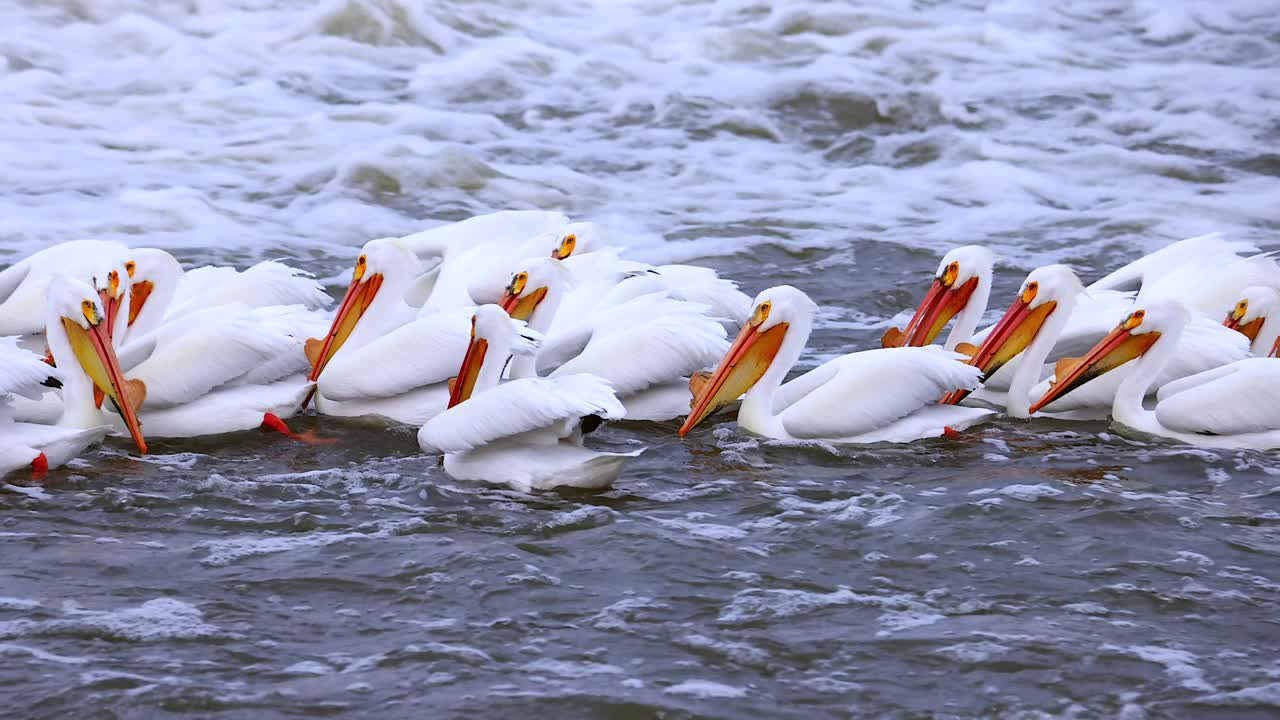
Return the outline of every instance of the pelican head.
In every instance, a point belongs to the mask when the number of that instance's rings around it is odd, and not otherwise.
[[[605,227],[601,224],[589,222],[577,222],[568,224],[562,231],[555,234],[551,253],[551,257],[558,260],[563,260],[576,254],[580,255],[600,249],[607,244],[607,233]]]
[[[100,275],[94,275],[92,282],[97,293],[104,313],[102,317],[108,339],[116,340],[118,320],[122,310],[127,303],[125,297],[129,284],[127,273],[123,264],[117,264]]]
[[[1012,304],[968,362],[983,371],[982,381],[986,381],[1002,367],[1025,350],[1041,331],[1049,317],[1058,310],[1060,304],[1073,303],[1075,296],[1084,288],[1072,269],[1056,264],[1041,267],[1031,272],[1020,287]],[[969,395],[970,390],[956,390],[944,397],[943,404],[956,404]],[[1065,312],[1070,313],[1069,305]]]
[[[1251,286],[1242,291],[1240,299],[1228,313],[1223,323],[1226,327],[1236,330],[1247,337],[1255,345],[1253,349],[1255,354],[1271,351],[1276,338],[1266,338],[1262,344],[1257,342],[1264,327],[1275,313],[1280,309],[1280,292],[1271,287],[1261,286]]]
[[[529,355],[536,352],[542,336],[527,329],[522,321],[512,319],[502,307],[490,304],[477,307],[471,319],[471,338],[457,376],[451,384],[448,408],[468,400],[479,385],[482,390],[497,384],[507,359],[512,355]]]
[[[351,281],[324,340],[309,339],[306,344],[307,356],[313,366],[308,380],[317,381],[326,366],[343,346],[376,299],[388,296],[382,287],[388,278],[392,278],[398,286],[402,280],[407,281],[416,269],[420,269],[420,262],[398,238],[383,238],[369,241],[362,248],[356,260]]]
[[[99,291],[80,281],[64,276],[55,276],[47,288],[47,301],[50,321],[46,331],[52,343],[56,344],[55,353],[66,351],[73,355],[86,376],[101,393],[110,398],[123,418],[132,437],[141,452],[146,453],[146,446],[135,411],[145,399],[145,385],[138,381],[125,381],[108,332],[108,322]],[[67,373],[73,372],[70,359],[58,357],[59,366]]]
[[[1029,412],[1033,414],[1043,407],[1089,381],[1147,353],[1164,334],[1182,329],[1190,319],[1190,313],[1184,305],[1174,300],[1154,300],[1131,312],[1106,336],[1084,356],[1067,362],[1060,362],[1048,392],[1031,406]]]
[[[533,314],[549,297],[556,298],[566,281],[568,272],[563,264],[552,258],[536,258],[523,263],[522,269],[514,273],[505,289],[499,304],[514,319],[528,321]]]
[[[791,326],[796,322],[811,323],[818,307],[807,295],[792,286],[778,286],[761,292],[754,301],[752,314],[716,369],[705,382],[699,382],[695,390],[690,413],[679,430],[679,435],[683,437],[709,415],[733,402],[752,388],[764,375],[776,357]]]
[[[971,245],[952,249],[942,259],[930,288],[905,330],[891,329],[886,333],[881,343],[886,347],[931,345],[950,320],[969,306],[977,290],[985,305],[985,295],[990,289],[995,256],[986,247]]]
[[[123,265],[128,278],[130,299],[127,327],[133,328],[141,316],[144,321],[140,330],[144,332],[158,324],[175,293],[179,281],[184,272],[179,262],[169,252],[155,248],[132,248],[126,254]]]

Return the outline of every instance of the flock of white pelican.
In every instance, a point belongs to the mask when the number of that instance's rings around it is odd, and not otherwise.
[[[1211,235],[1179,240],[1086,286],[1063,264],[1031,271],[998,322],[979,330],[989,300],[995,256],[983,246],[958,247],[944,256],[922,302],[905,327],[885,331],[881,347],[843,355],[786,381],[809,340],[818,305],[791,285],[768,288],[751,299],[710,269],[686,265],[653,266],[623,258],[598,224],[575,222],[557,212],[503,211],[401,237],[371,240],[357,254],[349,286],[338,306],[311,275],[271,260],[247,268],[207,267],[186,270],[165,250],[79,240],[45,248],[0,272],[0,473],[46,473],[111,435],[128,434],[142,454],[148,437],[192,437],[266,428],[311,443],[322,439],[290,431],[286,420],[297,413],[376,418],[417,426],[421,450],[442,455],[445,472],[458,479],[505,483],[522,490],[608,486],[635,454],[591,451],[582,440],[604,421],[682,421],[681,438],[714,414],[736,407],[738,427],[767,438],[835,443],[899,443],[958,433],[1001,412],[1015,418],[1112,419],[1122,430],[1206,447],[1267,449],[1280,446],[1280,266],[1249,244]],[[951,328],[942,346],[933,345],[949,323]]]

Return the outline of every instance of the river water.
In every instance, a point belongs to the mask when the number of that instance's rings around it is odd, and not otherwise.
[[[611,425],[597,442],[616,448],[649,447],[610,492],[526,494],[451,481],[416,445],[413,431],[307,417],[298,424],[341,441],[312,447],[263,433],[156,443],[142,460],[114,440],[37,485],[7,485],[0,494],[0,696],[16,717],[787,717],[1264,718],[1280,712],[1280,471],[1276,453],[1208,452],[1117,436],[1103,423],[997,421],[954,439],[878,448],[798,447],[758,441],[723,421],[678,441],[673,426]],[[1280,5],[1265,0],[1024,2],[494,1],[332,0],[10,0],[0,6],[0,265],[52,243],[90,236],[169,248],[190,264],[282,258],[316,272],[337,293],[362,242],[504,207],[557,209],[605,223],[633,258],[710,264],[752,293],[785,281],[806,290],[823,306],[805,365],[876,343],[881,331],[918,301],[942,251],[957,244],[986,243],[1001,255],[992,307],[1002,307],[1026,271],[1046,261],[1068,261],[1087,279],[1170,240],[1217,229],[1274,250],[1280,223]]]

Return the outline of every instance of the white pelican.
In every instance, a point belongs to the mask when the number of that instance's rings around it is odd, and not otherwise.
[[[265,427],[305,440],[288,432],[282,421],[296,413],[312,385],[304,377],[308,364],[304,348],[305,327],[316,318],[302,306],[249,307],[242,305],[220,305],[183,315],[130,342],[121,352],[121,362],[132,379],[144,382],[148,392],[139,413],[151,437],[189,437],[226,433]]]
[[[417,434],[423,451],[445,453],[444,469],[456,479],[504,483],[524,492],[558,487],[603,488],[615,481],[625,460],[642,452],[607,453],[588,450],[581,445],[585,424],[588,432],[601,420],[622,417],[624,409],[605,380],[582,374],[553,378],[523,378],[499,384],[503,368],[512,353],[533,352],[533,341],[517,334],[507,313],[495,305],[477,307],[472,320],[472,335],[449,400],[449,409],[426,422]]]
[[[419,279],[408,299],[411,304],[421,304],[424,311],[474,306],[479,303],[492,302],[501,292],[517,263],[531,257],[553,257],[560,260],[592,252],[607,243],[604,227],[595,223],[569,223],[560,225],[549,231],[532,232],[535,228],[546,227],[540,223],[528,225],[528,231],[522,236],[511,235],[495,238],[480,236],[463,245],[454,245],[444,256],[442,262]],[[413,235],[402,240],[411,251],[415,247]]]
[[[118,256],[128,276],[129,300],[126,340],[146,334],[162,324],[208,308],[225,305],[260,307],[300,305],[313,310],[325,307],[333,301],[309,274],[274,260],[262,261],[241,272],[232,267],[204,266],[185,271],[170,253],[156,248],[133,248],[124,251]]]
[[[949,321],[955,316],[956,323],[947,338],[943,349],[954,350],[963,342],[967,342],[973,335],[988,303],[993,274],[994,254],[986,248],[975,244],[952,249],[942,259],[930,288],[904,331],[892,326],[882,337],[883,347],[920,346],[930,345]]]
[[[744,395],[737,423],[746,430],[769,438],[815,440],[844,443],[903,442],[963,430],[993,413],[989,410],[935,404],[947,391],[977,388],[980,371],[964,362],[961,354],[932,348],[888,348],[855,353],[836,358],[783,385],[782,380],[802,353],[811,331],[816,305],[802,292],[787,285],[762,291],[756,298],[752,316],[712,376],[701,387],[692,404],[692,411],[678,433],[683,436],[712,412]]]
[[[1154,410],[1146,410],[1142,403],[1162,369],[1179,351],[1179,338],[1192,316],[1186,308],[1175,301],[1157,300],[1131,312],[1116,328],[1083,357],[1059,367],[1054,386],[1030,408],[1033,412],[1060,397],[1067,396],[1091,378],[1111,372],[1137,358],[1115,395],[1111,410],[1114,422],[1122,427],[1203,447],[1233,449],[1267,449],[1280,447],[1280,361],[1270,358],[1247,358],[1168,384],[1160,390]]]
[[[1082,291],[1080,282],[1069,268],[1061,265],[1051,265],[1036,269],[1024,280],[1010,308],[986,336],[981,346],[975,350],[970,361],[989,379],[1004,368],[1009,368],[1007,394],[984,386],[973,398],[995,405],[1003,405],[1010,416],[1026,419],[1032,396],[1044,394],[1045,362],[1056,359],[1059,364],[1068,361],[1060,356],[1051,359],[1050,353],[1059,353],[1065,344],[1076,345],[1087,335],[1088,324],[1078,322],[1081,317],[1096,317],[1096,311],[1081,313],[1077,311],[1079,304],[1096,300],[1094,294]],[[1181,338],[1176,360],[1166,365],[1155,381],[1155,387],[1245,357],[1248,346],[1243,336],[1206,317],[1197,315]],[[1120,382],[1129,371],[1125,369],[1104,377],[1093,378],[1069,396],[1060,398],[1046,408],[1047,412],[1066,419],[1091,419],[1105,416]],[[961,391],[949,395],[943,402],[957,402],[969,394]],[[1072,330],[1078,335],[1065,343],[1062,339],[1063,330]],[[1133,304],[1125,298],[1118,312],[1127,312]],[[1112,293],[1099,290],[1097,294],[1104,297]]]
[[[0,335],[17,335],[38,334],[44,331],[46,290],[52,278],[58,275],[65,275],[88,282],[93,276],[104,274],[106,268],[111,268],[113,257],[127,249],[124,245],[116,242],[84,240],[66,242],[47,248],[17,262],[0,272]]]
[[[518,358],[512,364],[511,378],[545,375],[552,378],[578,374],[594,375],[608,381],[626,408],[625,420],[671,420],[688,413],[690,395],[688,375],[713,365],[728,347],[722,323],[707,314],[707,306],[667,298],[664,285],[653,286],[656,291],[619,302],[607,294],[593,311],[563,309],[562,300],[567,291],[567,273],[562,262],[547,257],[526,262],[523,269],[513,275],[500,302],[513,318],[527,321],[534,332],[547,333],[564,313],[585,316],[548,339],[554,359],[548,371],[540,355]],[[648,283],[645,272],[640,277],[625,279]]]
[[[456,372],[469,340],[469,313],[457,309],[423,313],[422,317],[404,300],[420,273],[421,265],[403,241],[393,237],[366,242],[355,262],[351,283],[323,340],[307,340],[307,354],[311,364],[310,380],[316,381],[317,412],[337,416],[379,416],[418,426],[447,407],[449,393],[447,382]]]
[[[1141,298],[1176,297],[1190,308],[1216,317],[1239,298],[1240,291],[1253,284],[1280,287],[1280,271],[1269,255],[1241,256],[1243,252],[1256,252],[1257,248],[1248,242],[1230,242],[1217,233],[1177,241],[1128,264],[1091,285],[1075,307],[1070,323],[1062,329],[1053,356],[1082,352],[1110,330],[1114,317],[1132,304],[1135,292]],[[957,321],[944,347],[970,351],[973,344],[981,343],[993,328],[973,332],[987,305],[993,255],[980,245],[953,249],[944,257],[929,292],[905,330],[890,327],[881,342],[887,347],[929,345],[953,316]],[[1006,389],[1009,375],[989,377],[987,387]]]
[[[0,356],[0,473],[28,466],[36,473],[64,464],[104,437],[111,430],[94,400],[95,388],[103,393],[122,416],[123,423],[142,453],[147,449],[135,411],[146,391],[140,382],[125,380],[106,330],[105,313],[97,291],[86,284],[64,276],[53,276],[46,284],[46,336],[54,357],[59,363],[56,371],[37,358],[6,343],[0,346],[4,351]],[[61,416],[56,425],[15,422],[6,410],[4,396],[10,393],[30,394],[55,373],[61,385],[64,400]]]
[[[1280,340],[1280,317],[1276,317],[1280,310],[1280,292],[1272,287],[1252,286],[1245,289],[1241,298],[1228,313],[1223,323],[1226,327],[1236,330],[1249,339],[1251,352],[1255,357],[1265,357],[1275,355],[1275,351]]]

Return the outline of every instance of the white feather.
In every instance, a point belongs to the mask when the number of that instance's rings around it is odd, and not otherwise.
[[[828,362],[835,367],[835,373],[825,371],[815,374],[826,379],[806,395],[792,402],[780,415],[783,426],[794,438],[833,439],[855,437],[880,429],[926,406],[934,404],[950,390],[977,388],[981,372],[964,362],[964,355],[926,347],[881,349],[846,355]]]
[[[1180,432],[1229,436],[1280,430],[1280,360],[1272,358],[1249,358],[1201,374],[1188,377],[1182,388],[1161,400],[1155,408],[1156,419],[1165,427]]]
[[[561,378],[527,378],[504,383],[478,394],[429,420],[419,431],[419,443],[423,450],[450,453],[466,451],[506,438],[546,429],[593,414],[608,419],[620,417],[626,412],[606,380],[588,375],[575,375]]]

